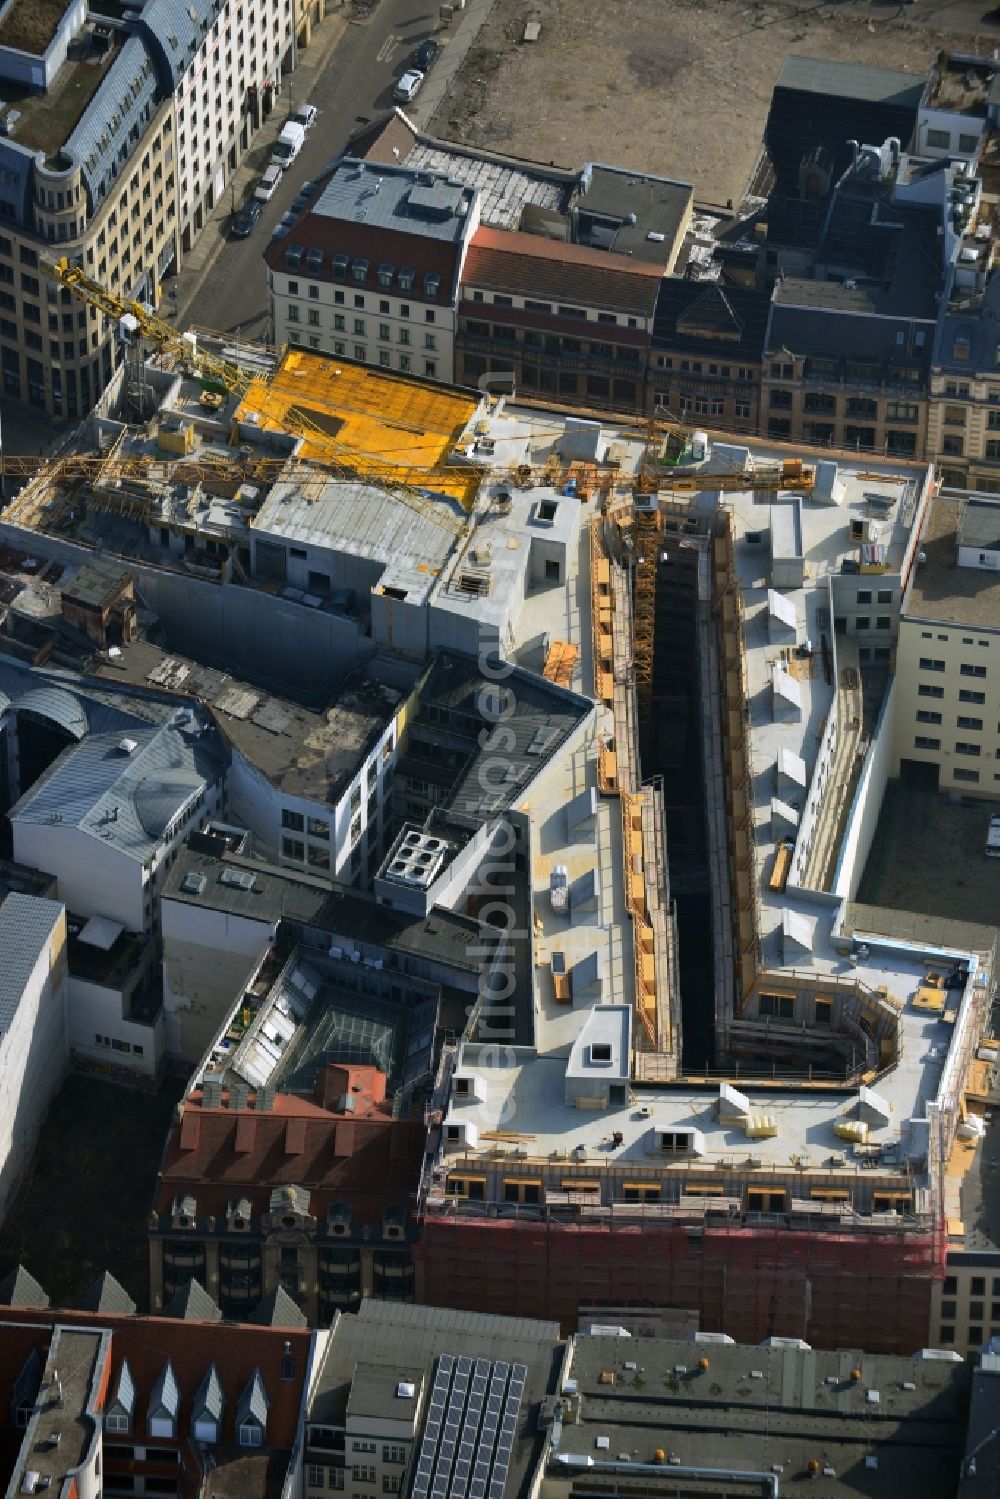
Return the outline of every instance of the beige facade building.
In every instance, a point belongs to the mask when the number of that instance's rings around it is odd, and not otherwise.
[[[937,496],[929,510],[914,571],[903,600],[896,659],[896,694],[892,774],[928,788],[1000,799],[1000,502],[965,494],[944,494]]]
[[[156,305],[163,276],[178,267],[248,145],[284,68],[293,62],[295,20],[291,0],[271,0],[251,10],[232,0],[199,0],[186,7],[153,0],[124,13],[110,5],[106,16],[71,0],[56,23],[28,26],[15,8],[0,24],[0,233],[0,373],[3,395],[26,401],[57,418],[73,418],[89,411],[122,356],[115,326],[46,278],[43,260],[66,255],[118,294]]]

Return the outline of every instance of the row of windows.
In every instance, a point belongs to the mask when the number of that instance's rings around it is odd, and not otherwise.
[[[334,1491],[343,1490],[345,1486],[345,1474],[343,1469],[310,1463],[307,1467],[307,1486],[311,1489],[322,1489],[326,1488]]]
[[[733,378],[749,384],[753,379],[755,371],[750,367],[723,365],[696,360],[682,359],[675,360],[668,356],[658,355],[655,359],[656,368],[676,369],[682,371],[700,375],[704,373],[710,376],[725,379]]]
[[[367,325],[364,318],[354,317],[350,331],[357,337],[367,337]],[[393,342],[393,331],[391,325],[383,322],[378,324],[377,339],[383,342]],[[399,327],[395,333],[395,341],[402,346],[409,346],[411,342],[411,333],[409,327]],[[307,325],[313,327],[321,327],[320,309],[309,307],[307,311]],[[334,314],[332,325],[334,331],[343,332],[348,331],[346,314]],[[296,323],[301,321],[301,309],[297,303],[289,303],[287,309],[287,317],[290,322]],[[437,351],[437,333],[425,332],[423,339],[423,348],[430,351]]]
[[[676,400],[678,416],[701,415],[724,416],[725,412],[725,398],[721,396],[710,396],[702,394],[680,394]],[[749,420],[751,415],[751,403],[749,399],[738,397],[733,400],[733,414],[736,419]],[[670,406],[669,391],[656,391],[657,404]]]
[[[980,638],[977,645],[981,648],[989,648],[990,642],[989,638]],[[948,633],[938,633],[936,638],[940,641],[947,642],[951,638]],[[961,643],[964,645],[971,645],[975,642],[973,637],[961,637]],[[921,631],[921,639],[932,639],[932,631]]]
[[[542,350],[554,354],[590,355],[602,359],[616,359],[622,362],[639,365],[640,353],[635,348],[618,346],[602,342],[584,342],[577,338],[553,334],[544,335],[530,328],[519,329],[505,324],[491,324],[469,319],[464,330],[471,338],[490,338],[494,341],[514,346],[521,345],[527,348]]]
[[[984,678],[987,674],[987,669],[985,665],[966,663],[961,663],[959,668],[961,676]],[[942,672],[946,671],[946,663],[943,659],[920,657],[919,662],[920,669],[929,671]]]
[[[967,730],[983,731],[984,723],[982,718],[969,715],[958,715],[956,721],[956,728]],[[929,724],[941,725],[943,721],[942,713],[937,710],[917,710],[916,717],[917,722]],[[1000,724],[998,724],[998,733],[1000,733]]]
[[[141,1056],[145,1053],[142,1045],[126,1042],[119,1039],[95,1033],[95,1044],[106,1049],[111,1049],[126,1054],[130,1053],[137,1056]]]
[[[383,316],[393,315],[407,321],[411,316],[411,306],[407,303],[399,303],[394,314],[389,299],[378,299],[378,313]],[[286,286],[287,296],[298,297],[302,295],[299,281],[289,279]],[[357,309],[365,310],[367,305],[364,293],[354,293],[352,305]],[[319,300],[320,288],[315,284],[306,283],[309,300]],[[346,294],[343,290],[334,289],[334,305],[346,306]],[[433,324],[436,320],[436,311],[432,308],[424,308],[424,319],[426,323]]]
[[[159,1414],[149,1417],[149,1437],[159,1439],[174,1439],[178,1436],[176,1419],[168,1415]],[[238,1423],[238,1444],[243,1447],[259,1447],[263,1445],[264,1428],[254,1419]],[[109,1410],[104,1417],[104,1427],[110,1434],[129,1434],[132,1428],[131,1416],[120,1407],[116,1410]],[[219,1439],[218,1423],[214,1419],[202,1417],[195,1418],[192,1424],[197,1441],[215,1444]],[[152,1455],[158,1459],[161,1454],[155,1449]]]
[[[551,303],[546,301],[524,299],[523,304],[524,310],[545,315],[556,315],[563,318],[585,321],[590,315],[590,311],[585,308]],[[508,294],[494,293],[490,296],[478,289],[471,292],[471,301],[484,304],[490,302],[496,307],[511,308],[515,307],[515,299]],[[606,312],[597,312],[595,316],[598,323],[610,324],[614,325],[620,323],[617,314]],[[622,323],[629,328],[639,328],[637,317],[626,316],[621,319]]]
[[[985,692],[968,689],[959,689],[958,698],[960,702],[980,705],[985,704],[986,696]],[[918,684],[918,696],[939,699],[944,697],[944,687],[935,684],[922,683]]]
[[[745,1188],[747,1212],[786,1212],[789,1189],[775,1183]],[[502,1184],[502,1202],[527,1206],[540,1205],[544,1191],[549,1190],[540,1179],[506,1178]],[[453,1173],[447,1177],[446,1194],[454,1199],[482,1202],[486,1200],[486,1177],[477,1174]],[[664,1201],[661,1183],[650,1180],[621,1183],[619,1200],[633,1203]],[[875,1212],[908,1212],[912,1204],[911,1192],[902,1189],[877,1191],[872,1194],[870,1211]],[[559,1191],[581,1194],[598,1202],[602,1197],[602,1182],[596,1179],[565,1178],[561,1181]],[[685,1196],[715,1197],[720,1190],[717,1183],[691,1181],[682,1183],[678,1189]],[[831,1188],[814,1188],[810,1196],[819,1203],[831,1199]],[[678,1134],[678,1153],[684,1153],[689,1147],[689,1134],[683,1131]],[[844,1189],[841,1200],[850,1201],[849,1189]]]

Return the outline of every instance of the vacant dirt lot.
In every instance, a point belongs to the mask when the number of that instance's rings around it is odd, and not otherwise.
[[[700,202],[720,204],[739,200],[755,160],[774,83],[788,52],[923,72],[943,47],[990,53],[998,38],[949,33],[903,19],[903,7],[807,4],[789,0],[498,0],[431,127],[435,134],[573,169],[589,158],[693,182]],[[524,25],[531,18],[542,24],[538,43],[522,44]]]

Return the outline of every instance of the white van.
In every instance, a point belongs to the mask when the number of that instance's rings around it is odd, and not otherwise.
[[[305,130],[302,125],[293,120],[284,125],[272,149],[271,163],[283,169],[288,167],[296,158],[305,140]]]
[[[273,196],[282,178],[282,168],[272,164],[267,168],[255,190],[254,197],[268,202]]]

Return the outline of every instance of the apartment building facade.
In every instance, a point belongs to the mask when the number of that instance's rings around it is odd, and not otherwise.
[[[788,278],[775,286],[761,371],[761,429],[767,436],[857,452],[877,452],[908,459],[922,457],[926,446],[927,404],[925,372],[934,330],[933,318],[921,323],[903,315],[894,321],[877,313],[867,292],[835,283]]]
[[[893,762],[892,773],[929,788],[984,798],[1000,798],[1000,502],[951,493],[938,496],[930,507],[919,545],[918,563],[903,599],[897,648]]]
[[[763,342],[770,306],[770,292],[754,288],[668,277],[659,282],[647,378],[646,409],[689,423],[734,432],[756,433],[759,429]]]
[[[1000,312],[1000,278],[992,278],[979,295],[966,296],[961,304],[949,309],[937,332],[929,384],[927,443],[929,452],[939,464],[945,484],[989,494],[1000,494],[1000,332],[996,321]]]
[[[458,382],[473,385],[484,375],[513,373],[516,389],[529,398],[539,396],[566,404],[636,411],[642,404],[648,351],[662,267],[584,246],[549,240],[541,236],[482,227],[472,241],[463,274],[459,308],[456,359]]]
[[[193,1277],[230,1317],[243,1320],[264,1296],[281,1288],[313,1326],[327,1324],[338,1308],[355,1306],[369,1296],[401,1301],[414,1300],[414,1271],[409,1247],[414,1231],[411,1210],[425,1133],[421,1119],[394,1119],[386,1102],[386,1077],[369,1066],[319,1066],[312,1099],[259,1086],[251,1102],[247,1086],[226,1089],[209,1081],[185,1102],[183,1115],[168,1137],[150,1228],[150,1304],[163,1308]]]
[[[342,159],[314,202],[286,239],[272,244],[265,254],[275,339],[404,373],[450,383],[455,378],[454,347],[458,288],[466,252],[479,220],[479,193],[447,177],[402,167],[372,166],[357,158]]]
[[[94,309],[76,304],[69,292],[46,280],[43,260],[66,255],[118,294],[156,305],[163,276],[178,268],[257,126],[267,89],[294,54],[292,0],[271,0],[248,11],[233,0],[201,0],[184,8],[163,0],[151,0],[123,17],[111,6],[107,15],[69,6],[54,27],[38,83],[28,88],[23,80],[25,54],[17,31],[0,25],[0,88],[8,102],[0,148],[0,370],[4,395],[26,401],[60,419],[88,412],[123,356],[116,329]],[[81,99],[82,107],[66,116],[65,99]]]

